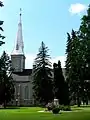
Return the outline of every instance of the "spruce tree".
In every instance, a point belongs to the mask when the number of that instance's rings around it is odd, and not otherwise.
[[[80,42],[78,37],[78,33],[76,31],[72,30],[71,35],[68,34],[67,46],[66,53],[67,57],[66,58],[66,73],[67,81],[69,85],[70,94],[71,96],[70,95],[71,99],[73,99],[75,102],[76,100],[77,97],[77,102],[78,106],[80,106],[81,96],[80,91],[81,93],[81,63],[82,65],[81,59],[82,61],[81,57],[80,46]]]
[[[9,103],[14,97],[14,82],[12,76],[12,68],[11,61],[9,57],[5,52],[6,51],[4,51],[0,59],[0,103],[5,105],[3,106],[6,107],[7,103]]]
[[[70,73],[71,68],[70,70],[71,66],[71,62],[72,50],[72,41],[71,37],[69,33],[67,33],[67,39],[66,52],[66,56],[65,69],[65,74],[68,82],[68,79],[70,81],[71,80],[70,75],[71,71]]]
[[[85,101],[87,105],[88,103],[89,98],[90,100],[90,71],[89,73],[90,69],[90,4],[87,11],[87,14],[83,16],[81,20],[81,24],[79,29],[76,33],[73,31],[72,30],[72,35],[70,35],[68,34],[67,48],[66,51],[67,56],[66,63],[66,72],[67,80],[69,80],[70,89],[72,90],[69,90],[73,92],[69,93],[74,96],[75,99],[77,96],[78,106],[80,105],[80,101],[82,100],[84,104]]]
[[[5,37],[0,34],[0,39],[3,39],[1,40],[0,41],[0,46],[6,42],[1,41],[5,38]],[[3,21],[0,21],[0,30],[3,31],[2,24],[3,26]],[[0,7],[3,7],[3,4],[0,0]]]
[[[90,99],[90,94],[89,96],[90,92],[90,71],[89,73],[90,69],[90,4],[87,11],[87,14],[83,16],[81,20],[81,24],[79,30],[79,38],[81,42],[82,47],[83,59],[83,69],[84,69],[82,73],[83,75],[83,82],[84,80],[83,85],[84,83],[83,87],[83,91],[84,95],[83,93],[83,98],[86,98],[86,102],[88,105],[88,99]]]
[[[44,104],[49,103],[47,102],[53,99],[53,92],[52,77],[52,71],[50,67],[51,67],[51,62],[49,61],[50,57],[50,55],[48,55],[48,47],[45,46],[44,41],[43,43],[42,41],[41,46],[39,49],[39,54],[38,52],[36,59],[35,57],[33,72],[33,85],[34,95],[35,99],[39,101],[41,103],[46,103]]]

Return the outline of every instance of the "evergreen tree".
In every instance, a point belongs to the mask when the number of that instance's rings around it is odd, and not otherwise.
[[[7,103],[11,101],[14,97],[14,82],[12,76],[12,70],[11,61],[9,57],[5,52],[6,51],[4,51],[0,59],[0,103],[5,105],[3,106],[6,107]]]
[[[68,35],[67,40],[66,53],[67,57],[66,55],[65,69],[65,73],[67,80],[67,82],[72,81],[71,80],[70,75],[71,71],[70,73],[71,68],[70,70],[71,66],[71,62],[72,50],[72,41],[71,37],[69,33],[67,33],[67,37]],[[70,81],[68,81],[68,80],[69,80]]]
[[[66,73],[67,81],[69,85],[70,92],[71,98],[72,99],[76,101],[76,97],[77,98],[77,102],[78,106],[80,106],[81,96],[80,91],[81,93],[81,66],[82,64],[81,59],[82,61],[81,57],[82,58],[80,42],[78,37],[78,33],[76,31],[72,30],[71,37],[69,33],[68,34],[67,46],[66,53],[67,57],[66,58]]]
[[[69,104],[69,100],[68,87],[67,83],[65,81],[62,70],[61,66],[61,62],[59,60],[57,65],[56,63],[53,64],[54,70],[54,85],[55,97],[59,99],[59,103],[61,104],[68,105]]]
[[[67,56],[66,63],[66,72],[67,80],[69,80],[70,90],[71,91],[73,91],[70,94],[72,93],[75,99],[76,97],[78,102],[78,107],[79,105],[81,100],[82,100],[84,104],[85,101],[87,105],[88,103],[89,98],[90,100],[90,71],[89,73],[90,69],[90,4],[87,11],[87,14],[83,16],[81,20],[81,24],[78,32],[74,33],[76,32],[72,31],[72,35],[71,36],[68,34],[67,48],[66,51]]]
[[[90,71],[89,73],[90,69],[90,4],[87,11],[87,14],[83,16],[81,20],[81,24],[79,30],[79,38],[81,42],[82,47],[83,59],[83,69],[84,69],[82,73],[83,75],[83,77],[84,81],[83,79],[84,83],[83,81],[84,86],[83,84],[83,91],[85,92],[83,92],[85,96],[82,97],[85,98],[86,98],[86,102],[88,105],[88,99],[90,99]]]
[[[0,46],[6,42],[4,42],[2,41],[5,37],[0,34],[0,37],[2,40],[0,40]],[[0,21],[0,30],[3,31],[2,27],[1,26],[3,25],[3,21]],[[3,7],[3,4],[0,0],[0,7]]]
[[[41,46],[39,50],[39,53],[38,53],[36,58],[34,62],[33,75],[33,83],[34,95],[35,99],[39,101],[41,103],[48,103],[48,101],[53,99],[53,92],[52,77],[52,71],[50,67],[51,67],[51,64],[49,60],[50,59],[50,55],[48,55],[48,46],[47,48],[43,42],[42,41]]]
[[[67,47],[66,52],[67,56],[66,63],[66,72],[67,80],[69,80],[70,90],[71,91],[73,92],[69,93],[75,97],[73,98],[77,98],[78,104],[79,105],[81,100],[82,100],[84,104],[85,101],[87,105],[88,103],[89,98],[90,100],[90,71],[89,73],[90,69],[90,4],[87,11],[87,14],[83,16],[81,20],[81,24],[78,32],[76,32],[72,31],[72,35],[69,35],[68,33]]]

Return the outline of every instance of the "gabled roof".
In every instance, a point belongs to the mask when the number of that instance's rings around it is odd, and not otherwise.
[[[32,69],[24,69],[23,72],[14,72],[12,73],[20,76],[30,76],[32,73]]]

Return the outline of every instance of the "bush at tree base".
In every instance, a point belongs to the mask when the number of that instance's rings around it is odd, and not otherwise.
[[[49,111],[53,109],[53,103],[48,103],[46,106],[47,110]]]
[[[71,107],[69,106],[65,106],[61,105],[59,108],[61,109],[59,110],[67,111],[71,111]]]
[[[60,110],[60,108],[58,107],[56,107],[52,109],[53,114],[58,114]]]

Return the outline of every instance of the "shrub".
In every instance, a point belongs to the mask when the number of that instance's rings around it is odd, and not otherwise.
[[[71,111],[71,110],[70,106],[65,106],[64,109],[64,111]]]
[[[70,106],[64,106],[63,109],[63,111],[71,111],[71,110]]]
[[[71,111],[71,110],[70,106],[67,106],[61,105],[59,106],[60,110],[67,111]]]
[[[52,103],[48,103],[46,106],[47,110],[49,111],[53,109],[53,104]]]
[[[53,113],[54,114],[58,114],[60,110],[60,108],[59,107],[55,107],[55,109],[54,107],[52,111]]]
[[[61,111],[62,110],[64,109],[64,105],[60,105],[59,107]]]

